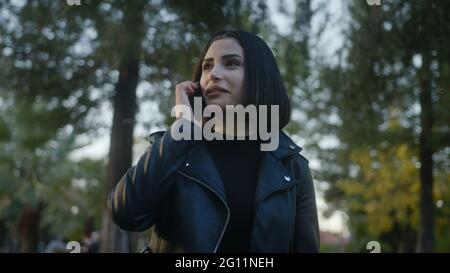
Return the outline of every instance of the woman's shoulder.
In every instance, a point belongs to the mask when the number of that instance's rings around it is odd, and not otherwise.
[[[164,134],[167,131],[165,130],[159,130],[161,131],[156,131],[151,133],[151,134],[148,135],[147,140],[148,140],[150,144],[154,144],[158,139],[162,138]]]
[[[303,149],[303,148],[293,141],[291,137],[285,132],[281,130],[280,131],[279,142],[279,146],[277,150],[275,151],[277,152],[279,156],[289,156],[299,160],[306,161],[306,163],[310,162],[302,155],[300,153]]]
[[[303,148],[296,144],[288,134],[282,131],[281,130],[280,137],[280,145],[277,151],[278,156],[284,157],[285,161],[289,164],[291,168],[302,172],[309,171],[309,160],[302,154]]]

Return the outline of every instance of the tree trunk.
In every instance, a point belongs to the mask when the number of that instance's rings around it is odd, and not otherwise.
[[[25,253],[34,253],[38,252],[39,234],[39,227],[41,212],[41,206],[34,207],[30,204],[25,204],[18,218],[17,224],[17,228],[19,239],[20,252]]]
[[[131,165],[132,161],[133,132],[136,107],[136,89],[139,71],[139,63],[137,59],[131,60],[123,60],[120,66],[120,73],[119,80],[116,87],[116,93],[113,99],[114,111],[110,145],[109,160],[107,178],[107,193],[111,191],[120,179],[126,172]],[[111,220],[107,211],[103,219],[103,229],[102,252],[129,252],[127,234],[119,229]]]
[[[432,130],[433,119],[432,112],[432,103],[431,66],[430,54],[427,52],[422,54],[423,60],[423,65],[419,73],[420,85],[420,101],[421,109],[420,120],[421,124],[420,143],[420,161],[421,165],[420,172],[420,223],[417,252],[433,252],[434,238],[434,221],[433,210],[434,206],[433,199],[433,165]]]
[[[120,179],[131,166],[132,160],[133,134],[137,106],[136,97],[136,89],[139,77],[139,64],[142,40],[145,34],[144,19],[143,12],[146,4],[143,0],[135,3],[125,3],[123,7],[123,30],[121,34],[121,40],[117,49],[121,57],[119,67],[119,78],[116,88],[116,92],[113,98],[113,104],[114,110],[112,127],[106,188],[108,195]],[[129,252],[132,250],[130,246],[130,240],[127,232],[121,230],[112,221],[106,209],[106,199],[105,201],[105,210],[102,221],[102,231],[101,252]]]

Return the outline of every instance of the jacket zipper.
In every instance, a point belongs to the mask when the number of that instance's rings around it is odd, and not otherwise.
[[[188,178],[202,185],[211,191],[222,201],[225,206],[227,210],[227,215],[224,227],[223,227],[219,238],[214,248],[213,252],[216,253],[220,243],[222,239],[228,224],[230,216],[230,210],[227,204],[223,198],[215,191],[210,187],[201,181],[193,177],[188,175],[181,171],[178,171],[179,173]]]

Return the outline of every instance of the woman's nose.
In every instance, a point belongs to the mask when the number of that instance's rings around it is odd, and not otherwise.
[[[222,74],[219,67],[218,66],[214,66],[211,71],[210,74],[210,78],[215,81],[220,79],[222,78]]]

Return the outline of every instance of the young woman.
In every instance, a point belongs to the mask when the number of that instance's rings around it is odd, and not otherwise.
[[[124,230],[141,231],[151,228],[151,236],[149,246],[151,252],[315,252],[319,249],[319,232],[314,187],[307,160],[299,154],[301,149],[281,130],[290,120],[290,104],[275,58],[266,43],[256,35],[243,31],[222,31],[213,36],[203,50],[192,80],[179,83],[176,87],[176,104],[192,110],[192,98],[195,94],[203,98],[204,105],[214,105],[224,110],[224,117],[230,116],[226,106],[278,106],[278,111],[267,115],[267,119],[276,118],[276,127],[268,120],[258,119],[258,127],[263,123],[272,124],[271,128],[277,128],[277,147],[269,151],[262,151],[261,146],[268,139],[261,139],[259,131],[249,130],[251,124],[247,124],[243,133],[245,140],[229,140],[225,137],[221,140],[198,140],[174,137],[180,128],[198,129],[205,125],[205,119],[199,122],[180,115],[169,130],[150,134],[150,146],[135,166],[129,169],[110,195],[108,204],[114,221]],[[222,136],[236,136],[239,132],[235,126],[231,126],[225,117],[224,123],[216,122],[213,131]]]

